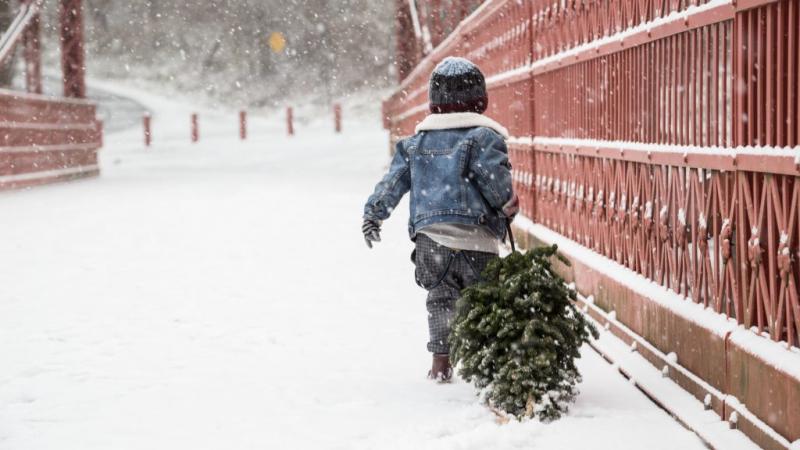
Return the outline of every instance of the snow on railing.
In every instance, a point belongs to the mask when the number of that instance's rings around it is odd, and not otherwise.
[[[0,38],[0,66],[1,68],[13,52],[17,44],[22,38],[26,29],[38,14],[42,0],[32,2],[28,2],[22,4],[18,13],[15,17],[8,29],[4,31]]]

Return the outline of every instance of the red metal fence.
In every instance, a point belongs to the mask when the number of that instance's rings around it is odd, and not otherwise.
[[[64,97],[42,96],[40,32],[41,1],[27,0],[21,2],[19,11],[9,30],[0,30],[0,66],[9,63],[11,56],[21,44],[25,64],[26,93],[0,89],[0,189],[26,186],[86,176],[96,175],[99,171],[97,164],[97,151],[102,145],[102,125],[96,118],[96,105],[85,98],[82,8],[80,0],[59,0]]]
[[[384,107],[394,139],[411,133],[415,124],[427,114],[427,78],[433,66],[445,55],[462,54],[477,62],[487,75],[492,105],[487,113],[508,125],[514,137],[509,141],[519,190],[528,216],[682,294],[797,347],[800,337],[800,302],[798,298],[798,206],[800,165],[794,160],[800,134],[798,80],[800,1],[758,1],[664,2],[630,1],[604,2],[489,1],[446,42],[418,65]]]
[[[800,346],[799,249],[800,215],[800,0],[613,0],[607,1],[487,0],[421,61],[400,61],[398,65],[410,67],[399,88],[384,104],[384,121],[394,140],[413,133],[414,125],[427,114],[427,82],[431,69],[446,55],[463,55],[475,61],[486,73],[491,105],[487,112],[510,129],[509,149],[514,167],[515,188],[522,198],[522,214],[666,287],[735,320],[746,327],[794,347]]]

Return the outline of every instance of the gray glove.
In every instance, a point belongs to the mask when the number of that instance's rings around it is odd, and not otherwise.
[[[381,221],[370,219],[364,219],[362,227],[362,232],[364,236],[366,244],[369,248],[373,248],[372,242],[381,242],[380,231]]]

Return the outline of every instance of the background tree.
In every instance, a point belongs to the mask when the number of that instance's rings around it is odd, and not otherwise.
[[[85,0],[87,49],[90,73],[96,76],[140,79],[171,85],[176,89],[189,92],[200,91],[232,104],[257,106],[278,103],[288,96],[308,96],[327,102],[336,97],[346,95],[367,86],[378,87],[388,86],[392,81],[393,22],[394,4],[383,0],[172,0],[144,1],[112,0]],[[53,39],[57,28],[57,0],[47,0],[46,38]],[[274,31],[286,35],[287,45],[283,52],[277,53],[269,49],[268,38]],[[58,61],[52,53],[58,45],[45,45],[51,61]]]

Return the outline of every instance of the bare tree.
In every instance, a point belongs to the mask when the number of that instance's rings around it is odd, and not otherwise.
[[[381,0],[147,0],[134,2],[118,0],[87,0],[87,48],[91,62],[89,69],[107,76],[130,76],[174,83],[180,89],[211,92],[229,102],[262,104],[269,101],[275,102],[288,95],[307,95],[328,99],[345,94],[366,85],[384,85],[389,83],[388,71],[391,65],[391,46],[387,45],[393,24],[393,2]],[[287,48],[281,52],[273,52],[267,43],[272,32],[282,32],[287,38]]]

